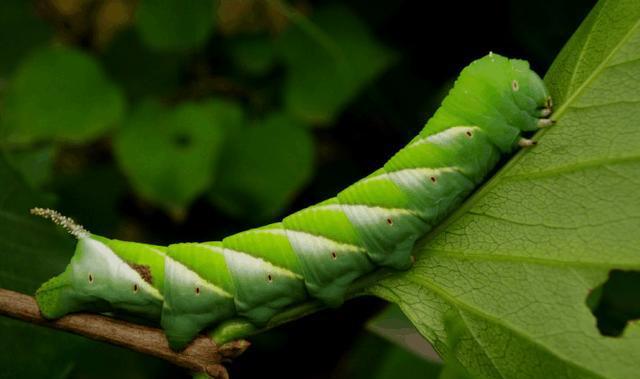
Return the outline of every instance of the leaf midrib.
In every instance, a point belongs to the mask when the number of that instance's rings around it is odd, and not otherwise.
[[[587,261],[578,261],[546,258],[527,256],[521,256],[502,254],[467,253],[456,251],[431,249],[430,252],[438,253],[438,258],[448,258],[460,261],[500,262],[511,263],[516,263],[520,264],[525,263],[533,265],[570,269],[583,268],[589,269],[594,268],[599,268],[605,270],[609,270],[613,267],[628,270],[640,270],[640,264],[628,263],[623,263],[607,264],[607,262]]]
[[[630,155],[613,158],[607,158],[590,160],[586,160],[579,163],[555,167],[551,169],[537,171],[529,173],[504,176],[502,180],[506,182],[509,181],[513,182],[518,181],[546,178],[551,178],[558,175],[576,172],[583,170],[621,164],[634,163],[640,161],[640,155],[634,155]]]
[[[640,219],[640,216],[633,216],[629,217],[615,218],[598,223],[594,223],[574,226],[556,225],[539,222],[535,223],[531,222],[531,223],[520,221],[498,216],[492,214],[472,211],[466,213],[474,216],[487,218],[504,223],[527,227],[536,227],[553,230],[564,230],[575,231],[583,229],[606,226],[611,224]]]

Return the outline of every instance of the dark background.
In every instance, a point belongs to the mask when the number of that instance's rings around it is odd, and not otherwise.
[[[449,2],[407,1],[293,1],[284,7],[314,25],[317,13],[339,3],[364,23],[369,39],[392,55],[382,69],[352,85],[355,90],[339,99],[339,109],[323,113],[320,119],[291,111],[284,100],[291,71],[299,69],[275,52],[288,47],[283,35],[306,24],[269,8],[273,2],[245,1],[233,7],[231,0],[219,2],[210,35],[202,42],[178,49],[145,45],[138,35],[135,2],[62,0],[25,1],[11,0],[0,3],[0,110],[0,147],[7,164],[37,192],[45,194],[55,208],[77,219],[93,232],[119,238],[164,244],[175,242],[214,240],[244,229],[274,221],[291,212],[334,195],[337,191],[380,166],[388,157],[419,132],[465,64],[490,52],[528,60],[534,70],[542,75],[594,4],[593,0],[544,1],[524,0]],[[231,377],[325,378],[386,377],[390,369],[380,368],[387,356],[398,357],[391,373],[400,377],[435,377],[438,365],[418,360],[365,331],[364,324],[386,305],[375,299],[355,299],[339,309],[321,312],[252,338],[253,346],[230,366]],[[130,119],[139,105],[152,98],[162,104],[167,113],[185,103],[206,101],[212,97],[233,102],[246,116],[240,132],[225,133],[216,155],[215,173],[207,187],[188,200],[176,200],[157,184],[151,197],[135,184],[137,166],[126,164],[127,154],[117,152],[119,132],[132,126]],[[30,102],[13,87],[34,51],[59,44],[91,55],[109,82],[121,89],[125,109],[97,135],[76,141],[70,131],[33,136],[21,129],[18,104]],[[52,376],[86,378],[111,377],[180,377],[186,373],[153,359],[118,349],[92,345],[80,351],[58,352],[74,363]],[[285,115],[283,134],[293,127],[290,137],[265,141],[268,146],[248,147],[242,135],[272,114]],[[326,64],[313,68],[324,85],[309,91],[333,91],[342,84]],[[122,6],[129,18],[119,24],[100,13],[108,6]],[[158,154],[172,154],[147,145],[144,132],[138,135],[140,150],[148,149],[149,160]],[[245,41],[255,42],[247,60],[239,59],[234,50]],[[190,149],[198,135],[172,136],[176,144]],[[351,50],[365,43],[357,39],[333,41],[342,49]],[[261,184],[270,180],[286,183],[265,195]],[[28,368],[13,368],[5,375],[18,377],[32,375]],[[301,54],[324,49],[317,44],[306,43]],[[257,174],[242,170],[253,162],[261,167]],[[0,353],[12,342],[0,337]],[[169,171],[154,173],[163,179],[175,174]],[[264,182],[248,180],[242,176],[260,176]],[[282,153],[288,169],[274,157]],[[28,331],[35,342],[40,332]],[[263,60],[268,63],[251,68],[251,64]],[[248,162],[245,167],[236,163],[244,157]],[[350,67],[359,72],[367,67]],[[39,93],[37,86],[29,94]]]

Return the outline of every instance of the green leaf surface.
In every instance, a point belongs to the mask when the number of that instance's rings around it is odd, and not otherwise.
[[[407,351],[428,361],[435,363],[442,363],[442,360],[434,350],[431,344],[421,335],[413,324],[396,304],[391,304],[367,322],[366,329],[371,332]]]
[[[12,139],[23,141],[28,140],[51,138],[68,141],[80,142],[95,138],[119,120],[123,113],[125,104],[121,91],[107,78],[95,58],[83,52],[71,48],[57,47],[46,47],[33,52],[20,66],[11,80],[4,104],[3,126],[8,127]]]
[[[6,159],[14,169],[18,171],[31,187],[36,188],[40,188],[46,183],[50,182],[53,172],[53,164],[55,152],[54,146],[49,145],[44,146],[36,146],[23,149],[19,148],[7,153]]]
[[[440,364],[425,360],[418,356],[397,346],[378,336],[368,333],[363,333],[355,342],[351,350],[347,352],[346,357],[330,377],[338,379],[419,379],[437,379],[442,369]]]
[[[210,196],[211,201],[221,209],[230,215],[256,221],[262,221],[274,217],[291,201],[293,196],[311,177],[314,158],[313,140],[309,132],[304,126],[282,114],[273,114],[255,124],[232,133],[224,148],[225,170],[221,170],[213,185]]]
[[[183,103],[173,108],[165,107],[155,102],[149,101],[139,106],[118,132],[114,141],[114,150],[118,161],[138,193],[144,197],[163,206],[169,211],[180,213],[199,195],[206,190],[214,176],[216,165],[228,120],[238,116],[238,107],[232,103]]]
[[[450,352],[474,377],[485,378],[636,378],[640,370],[640,330],[638,321],[630,323],[620,338],[601,336],[586,301],[589,292],[603,282],[611,269],[640,270],[640,154],[640,7],[637,0],[603,0],[596,6],[556,59],[545,78],[557,105],[554,116],[558,124],[537,134],[540,143],[535,148],[519,153],[453,215],[423,240],[417,248],[418,259],[413,270],[392,277],[371,288],[372,293],[398,303],[407,315],[445,358]],[[446,320],[455,320],[458,337],[455,350],[448,343],[451,330]]]
[[[37,18],[35,12],[36,8],[32,2],[21,0],[2,0],[0,6],[0,78],[11,73],[28,52],[36,46],[43,44],[51,37],[51,32],[50,28],[44,21]]]
[[[212,31],[214,14],[214,2],[210,0],[141,0],[138,5],[136,16],[136,24],[142,40],[150,47],[157,50],[170,51],[186,50],[198,47],[204,44]]]
[[[268,36],[260,35],[250,36],[243,36],[231,41],[230,48],[230,55],[235,65],[250,74],[255,75],[265,75],[272,69],[275,63],[276,57],[272,39]]]
[[[279,51],[288,68],[288,72],[284,90],[285,104],[288,112],[305,122],[318,123],[328,123],[368,84],[383,72],[393,62],[393,53],[374,39],[364,23],[346,8],[342,6],[331,6],[317,11],[310,20],[300,17],[295,17],[295,26],[290,27],[278,41]]]

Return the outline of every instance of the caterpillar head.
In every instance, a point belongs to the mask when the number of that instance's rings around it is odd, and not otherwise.
[[[162,295],[133,268],[125,262],[108,246],[65,217],[66,224],[61,224],[73,233],[78,239],[74,255],[64,272],[43,284],[36,292],[36,300],[44,317],[49,318],[58,318],[68,313],[80,311],[102,311],[115,308],[148,317],[156,317],[160,314],[162,305]],[[59,222],[61,216],[57,218],[50,215],[40,214]]]
[[[550,95],[543,81],[537,73],[531,70],[527,61],[516,59],[510,59],[511,67],[511,89],[515,102],[523,109],[527,110],[533,115],[537,115],[540,109],[546,108],[551,111]]]

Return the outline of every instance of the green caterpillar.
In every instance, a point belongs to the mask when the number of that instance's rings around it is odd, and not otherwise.
[[[49,210],[35,209],[34,213],[50,218],[69,229],[79,240],[74,255],[65,271],[42,285],[35,295],[42,313],[46,318],[56,318],[75,311],[122,311],[160,321],[172,348],[182,348],[204,329],[232,319],[244,320],[257,327],[262,326],[286,307],[315,297],[329,306],[337,306],[344,300],[347,289],[354,280],[380,267],[407,269],[412,263],[411,251],[416,240],[435,226],[481,183],[503,155],[509,154],[519,146],[528,146],[535,143],[522,135],[551,124],[551,98],[540,77],[530,69],[526,61],[507,58],[491,53],[465,68],[438,110],[418,136],[375,172],[345,189],[335,197],[290,215],[280,222],[236,234],[217,242],[176,244],[165,247],[114,240],[91,234],[67,218]]]

